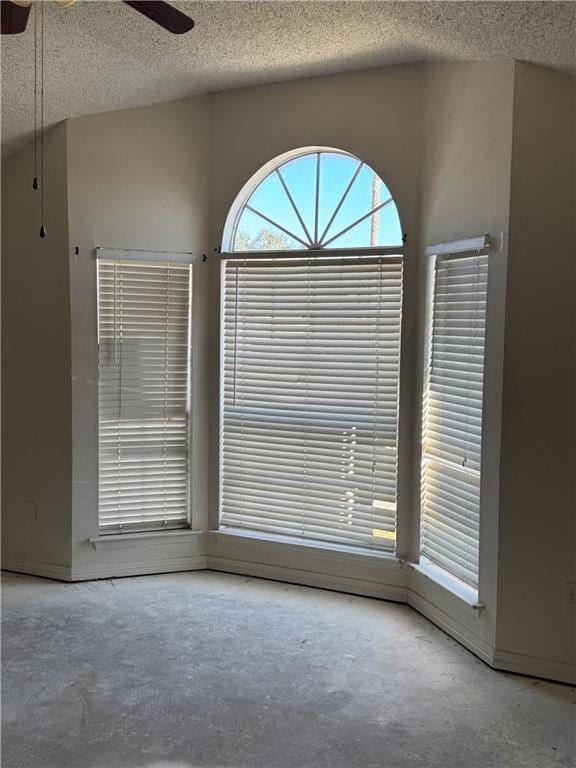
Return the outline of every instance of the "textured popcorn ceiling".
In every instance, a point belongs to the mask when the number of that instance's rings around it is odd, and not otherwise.
[[[342,2],[222,1],[173,3],[196,20],[196,29],[184,36],[172,36],[119,1],[82,0],[64,11],[49,1],[45,6],[46,38],[46,121],[48,125],[73,116],[161,102],[216,90],[403,62],[453,60],[496,60],[517,58],[576,73],[576,2],[424,2],[360,1]],[[33,26],[31,22],[23,35],[2,38],[2,137],[4,149],[9,153],[32,136]]]

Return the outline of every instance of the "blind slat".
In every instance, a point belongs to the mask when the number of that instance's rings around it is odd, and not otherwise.
[[[428,368],[424,402],[423,437],[421,551],[428,559],[474,587],[478,584],[480,485],[485,334],[488,266],[488,255],[462,256],[448,255],[436,257],[434,280]]]
[[[98,264],[99,404],[99,522],[102,530],[152,530],[186,525],[188,520],[188,494],[189,472],[188,462],[189,334],[191,291],[191,268],[189,264],[145,263],[101,260]]]
[[[393,547],[395,537],[398,394],[402,284],[402,259],[370,257],[349,259],[303,259],[226,262],[223,276],[221,427],[221,523],[226,526],[363,546]]]

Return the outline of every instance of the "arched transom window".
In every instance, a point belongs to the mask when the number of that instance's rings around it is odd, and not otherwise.
[[[401,246],[402,232],[396,205],[387,186],[376,172],[355,156],[339,150],[316,150],[292,157],[277,165],[262,178],[246,186],[244,199],[234,213],[228,250],[236,252],[318,249],[336,249]]]

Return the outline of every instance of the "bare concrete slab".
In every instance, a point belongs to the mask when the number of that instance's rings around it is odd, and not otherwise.
[[[2,768],[551,768],[576,766],[575,688],[493,671],[408,607],[365,598],[223,574],[200,572],[70,584],[5,573],[3,580]]]

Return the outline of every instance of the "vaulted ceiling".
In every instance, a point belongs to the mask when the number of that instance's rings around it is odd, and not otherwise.
[[[66,10],[48,2],[45,7],[46,70],[45,109],[47,125],[74,116],[160,102],[206,92],[302,77],[416,61],[521,59],[576,73],[576,2],[400,2],[380,0],[347,2],[221,1],[172,3],[196,20],[194,31],[182,36],[171,35],[119,1],[81,0]],[[23,34],[2,38],[2,134],[4,150],[9,153],[31,138],[33,115],[33,24]]]

